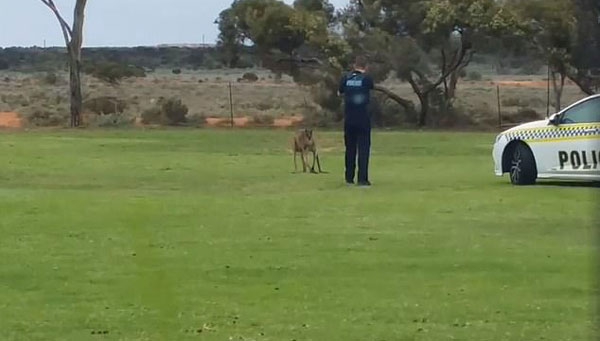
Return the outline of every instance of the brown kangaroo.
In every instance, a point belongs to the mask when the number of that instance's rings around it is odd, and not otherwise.
[[[310,172],[316,174],[315,167],[315,162],[318,168],[318,173],[323,173],[320,164],[319,156],[317,150],[316,143],[313,136],[313,129],[302,129],[297,131],[294,136],[294,147],[293,145],[295,171],[298,172],[297,163],[297,154],[300,153],[301,155],[303,167],[303,172],[306,172],[308,167],[308,153],[312,153],[313,157],[312,166],[310,169]]]

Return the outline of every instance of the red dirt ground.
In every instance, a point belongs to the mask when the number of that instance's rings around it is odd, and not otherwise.
[[[18,114],[14,112],[0,112],[0,128],[18,128],[22,127],[22,121]]]
[[[302,117],[293,116],[291,117],[287,117],[279,118],[275,119],[271,126],[279,128],[286,128],[291,127],[303,121]],[[206,118],[206,124],[209,126],[230,126],[230,118],[213,118]],[[242,127],[251,126],[252,122],[250,117],[234,117],[234,127]]]
[[[523,87],[544,88],[548,87],[547,86],[547,82],[543,80],[541,81],[494,81],[493,84],[508,86]],[[572,82],[567,80],[566,84],[569,85],[573,85],[573,83]]]

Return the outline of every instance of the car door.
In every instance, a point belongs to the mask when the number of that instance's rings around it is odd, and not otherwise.
[[[546,150],[554,155],[550,160],[554,160],[550,172],[560,177],[569,178],[583,178],[581,179],[594,178],[600,176],[600,96],[596,96],[580,102],[560,113],[557,118],[556,136],[552,137],[547,146],[552,150]]]

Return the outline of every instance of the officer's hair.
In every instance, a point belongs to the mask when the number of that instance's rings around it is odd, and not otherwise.
[[[355,59],[354,67],[361,68],[363,69],[367,67],[368,63],[366,57],[362,56],[357,56]]]

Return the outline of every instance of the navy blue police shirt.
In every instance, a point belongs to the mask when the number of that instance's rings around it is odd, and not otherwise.
[[[348,125],[357,127],[370,128],[370,116],[368,111],[368,107],[370,100],[370,91],[375,87],[371,77],[358,71],[354,71],[343,76],[340,82],[339,90],[340,94],[343,94],[345,99],[345,124]]]

